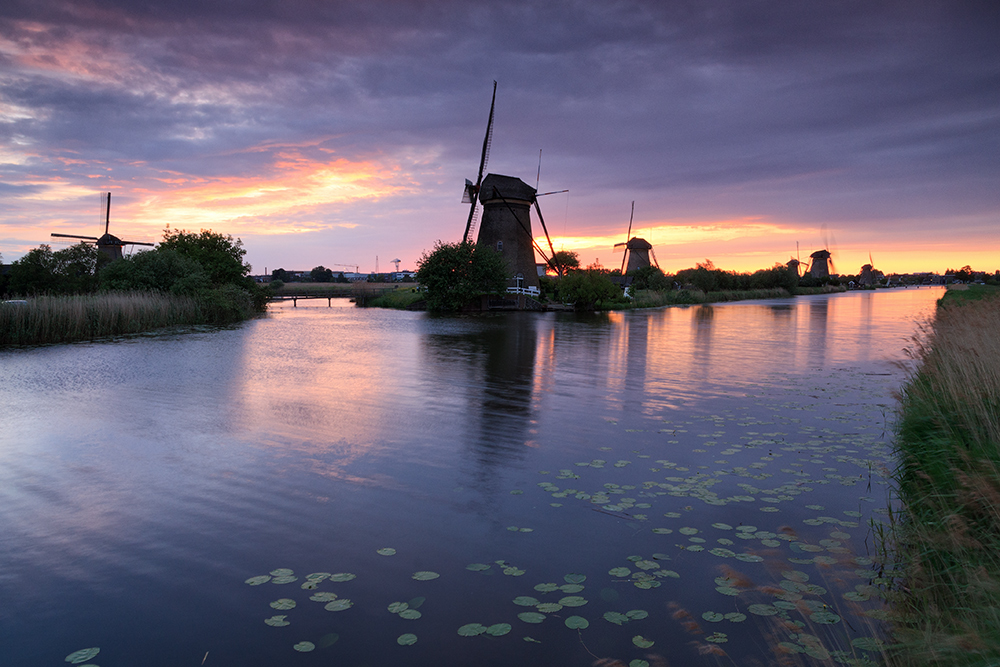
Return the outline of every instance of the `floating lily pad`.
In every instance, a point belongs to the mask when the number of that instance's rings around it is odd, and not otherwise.
[[[735,556],[736,559],[745,562],[761,562],[764,560],[761,556],[754,554],[746,553],[742,553]]]
[[[337,594],[330,592],[319,592],[312,594],[309,599],[313,601],[320,602],[330,602],[337,599]]]
[[[297,580],[297,577],[292,575],[288,575],[284,576],[280,576],[274,577],[271,581],[272,584],[284,584],[291,583]]]
[[[724,618],[724,614],[716,612],[708,611],[702,614],[703,619],[709,622],[721,622]]]
[[[412,574],[412,579],[420,581],[427,581],[435,579],[440,577],[440,574],[430,571],[419,571]]]
[[[417,635],[410,633],[405,634],[401,635],[397,638],[397,642],[399,645],[406,646],[414,644],[417,642]]]
[[[512,627],[509,623],[499,623],[489,626],[486,630],[486,634],[497,637],[505,635],[511,631]]]
[[[284,620],[288,617],[285,615],[276,615],[264,620],[265,624],[274,627],[282,627],[290,625],[290,621]]]
[[[716,632],[711,635],[706,637],[707,642],[719,644],[720,643],[725,643],[728,641],[728,637],[726,633]]]
[[[405,610],[409,607],[408,603],[402,602],[392,602],[387,608],[389,612],[396,614]]]
[[[421,612],[420,612],[415,609],[405,609],[398,614],[401,618],[409,620],[414,620],[418,619],[422,616]]]
[[[534,586],[534,590],[541,592],[551,592],[557,590],[561,587],[554,583],[542,583]]]
[[[748,611],[756,615],[763,616],[772,616],[778,613],[778,609],[777,609],[771,605],[761,604],[753,604],[748,607]]]
[[[585,605],[588,601],[584,598],[580,596],[567,596],[559,599],[559,604],[569,607],[577,607]]]
[[[626,615],[618,612],[612,611],[608,611],[603,614],[603,618],[608,621],[617,625],[621,625],[630,620]]]
[[[649,667],[649,662],[645,660],[641,659],[634,659],[629,663],[629,667]]]
[[[713,522],[712,527],[722,530],[732,530],[732,526],[728,524],[719,522],[720,523],[714,523]]]
[[[343,611],[353,606],[353,602],[348,599],[344,598],[342,599],[338,599],[327,604],[323,607],[328,611]]]
[[[536,607],[540,612],[547,613],[554,613],[560,611],[564,606],[558,603],[553,603],[542,603],[537,605]]]
[[[564,575],[564,579],[567,583],[576,584],[581,584],[587,579],[586,575],[574,573]]]
[[[570,593],[568,594],[577,593],[582,591],[586,588],[579,584],[566,584],[559,586],[559,590],[565,593]]]
[[[301,589],[306,590],[313,590],[318,588],[320,582],[316,581],[306,581],[301,585]]]
[[[828,611],[820,611],[810,615],[810,619],[814,622],[821,624],[836,624],[841,620],[840,616]]]
[[[582,617],[573,615],[567,618],[564,622],[566,626],[572,629],[584,629],[589,627],[589,621]]]
[[[471,623],[461,626],[457,631],[460,636],[477,636],[486,632],[488,627],[478,623]]]
[[[467,566],[466,565],[466,569],[473,571],[483,571],[488,570],[492,567],[490,565],[481,563],[474,563]]]
[[[293,644],[293,649],[299,652],[310,652],[315,649],[315,645],[311,642],[306,641],[302,641],[294,645]]]
[[[524,622],[529,623],[535,623],[535,624],[543,622],[545,619],[545,615],[541,613],[535,612],[523,612],[518,614],[518,618]]]
[[[731,612],[726,614],[725,615],[725,619],[734,622],[741,622],[745,621],[747,617],[745,614],[737,612]]]
[[[290,576],[294,574],[293,570],[286,568],[278,568],[271,571],[270,574],[275,577]]]
[[[523,636],[523,641],[533,643],[541,643],[541,641],[533,638],[529,636],[525,636],[524,638]]]
[[[287,598],[283,598],[270,603],[271,607],[277,610],[288,610],[292,609],[296,606],[296,602],[294,600]]]
[[[356,575],[352,573],[337,573],[330,576],[330,581],[337,582],[345,582],[350,581],[356,578]]]
[[[678,532],[684,535],[696,535],[699,531],[698,529],[691,527],[683,527],[679,529],[678,528]]]
[[[332,574],[325,572],[318,572],[316,573],[312,573],[306,576],[306,579],[310,581],[322,581],[330,577]]]
[[[245,583],[254,586],[260,585],[266,583],[271,580],[271,576],[267,575],[262,575],[258,576],[252,577],[245,581]]]
[[[736,555],[733,551],[721,547],[709,550],[709,553],[721,557],[727,557],[725,558],[733,557]]]
[[[81,649],[66,656],[65,661],[74,664],[78,664],[83,663],[93,658],[100,652],[100,648],[96,647],[92,647],[90,648]]]
[[[503,574],[509,576],[522,576],[527,571],[512,566],[504,567]]]
[[[671,556],[661,553],[655,553],[651,556],[655,560],[671,560]]]
[[[670,534],[674,531],[673,530],[668,528],[655,528],[651,531],[656,534]]]
[[[642,610],[637,609],[628,611],[625,615],[632,620],[640,620],[645,618],[649,616],[648,611]]]
[[[860,637],[852,640],[851,643],[855,647],[865,651],[874,652],[879,652],[883,650],[886,644],[881,640],[873,637]]]
[[[616,577],[628,577],[631,573],[631,569],[624,567],[617,567],[609,570],[609,575]]]
[[[535,606],[540,603],[538,599],[530,596],[519,596],[513,600],[513,603],[520,606],[531,607]]]
[[[377,550],[377,554],[384,556],[391,556],[396,554],[396,550],[394,548],[386,547],[385,548],[381,548]]]
[[[632,640],[633,644],[640,648],[649,648],[654,645],[655,641],[647,639],[640,635],[635,635]]]

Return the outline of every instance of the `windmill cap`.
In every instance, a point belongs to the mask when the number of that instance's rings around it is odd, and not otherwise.
[[[479,196],[481,203],[498,200],[495,191],[505,200],[518,200],[528,202],[534,201],[536,190],[518,178],[490,173],[484,179],[481,185]]]
[[[825,259],[831,257],[831,253],[827,250],[823,249],[825,250],[820,250],[812,253],[809,257],[816,259]]]
[[[627,246],[628,250],[647,250],[652,249],[652,245],[644,239],[639,237],[634,237],[628,241]]]

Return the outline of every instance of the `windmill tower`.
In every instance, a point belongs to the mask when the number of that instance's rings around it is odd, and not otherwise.
[[[650,256],[653,251],[653,246],[643,238],[637,237],[631,237],[631,229],[634,216],[634,200],[632,203],[629,226],[626,236],[626,242],[615,244],[614,248],[615,252],[620,249],[624,251],[621,272],[623,276],[638,269],[649,266],[655,266],[659,268],[653,253],[651,261]]]
[[[493,95],[486,133],[484,139],[476,184],[467,179],[462,202],[471,204],[462,243],[471,243],[475,230],[477,203],[482,203],[483,209],[476,244],[490,246],[503,256],[508,269],[508,287],[539,289],[539,284],[535,260],[535,251],[539,253],[547,264],[553,265],[555,252],[540,210],[537,191],[516,177],[494,174],[484,176],[492,140],[497,82],[494,81]],[[547,257],[533,238],[530,215],[530,209],[533,204],[548,241],[551,257]]]
[[[811,261],[809,272],[810,276],[817,279],[829,278],[831,273],[830,268],[832,264],[831,254],[828,250],[825,249],[814,252],[810,255]]]
[[[101,193],[101,215],[105,223],[105,233],[100,237],[96,237],[51,233],[53,237],[82,239],[80,240],[94,242],[100,254],[110,262],[122,258],[124,245],[132,245],[155,246],[151,243],[124,241],[109,233],[111,192],[107,193]]]

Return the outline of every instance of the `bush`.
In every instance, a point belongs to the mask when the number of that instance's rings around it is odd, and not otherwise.
[[[564,303],[572,303],[577,310],[595,309],[600,306],[624,300],[622,292],[619,286],[612,282],[607,272],[597,269],[589,269],[571,272],[558,280],[556,288],[557,298]]]
[[[473,245],[465,242],[450,244],[438,240],[432,253],[425,252],[418,261],[417,281],[426,289],[428,308],[434,311],[458,311],[482,295],[504,293],[508,279],[506,264],[501,256],[490,247]]]

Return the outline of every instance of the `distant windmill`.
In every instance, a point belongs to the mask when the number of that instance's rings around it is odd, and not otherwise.
[[[101,215],[105,223],[105,232],[101,237],[97,237],[51,233],[53,237],[82,239],[81,240],[94,242],[99,252],[111,260],[121,259],[123,255],[122,250],[125,245],[155,246],[151,243],[128,241],[124,241],[109,233],[111,192],[107,193],[101,193]]]
[[[478,203],[482,203],[483,211],[476,244],[491,246],[503,256],[511,276],[509,287],[539,287],[535,259],[535,251],[549,264],[561,272],[555,257],[555,252],[541,213],[538,197],[554,193],[541,193],[516,177],[494,174],[483,175],[488,161],[492,139],[497,83],[495,80],[490,113],[482,150],[479,170],[476,183],[466,180],[463,202],[471,204],[463,239],[463,243],[471,243],[476,230],[474,224]],[[548,241],[551,257],[547,256],[535,241],[531,229],[530,210],[533,205]]]
[[[622,275],[647,266],[655,266],[659,269],[652,246],[648,241],[639,237],[631,237],[631,229],[634,216],[634,200],[631,210],[629,226],[626,237],[626,242],[615,244],[614,251],[622,250],[624,252],[621,269]],[[649,258],[652,252],[652,260]]]

